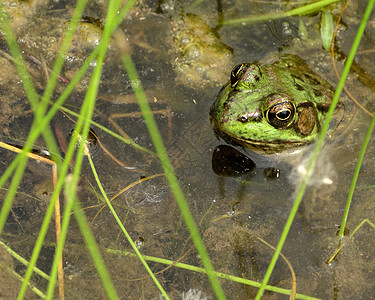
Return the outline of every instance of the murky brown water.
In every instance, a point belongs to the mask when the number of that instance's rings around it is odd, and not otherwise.
[[[298,18],[259,22],[251,25],[225,25],[218,28],[220,39],[214,30],[219,18],[216,3],[204,3],[193,9],[186,1],[164,2],[158,7],[154,1],[144,1],[120,26],[129,39],[133,57],[155,114],[156,119],[182,187],[211,258],[217,271],[261,282],[274,251],[257,238],[276,246],[293,202],[299,178],[294,171],[295,158],[282,162],[254,160],[258,168],[240,177],[222,177],[213,173],[211,159],[215,147],[224,143],[216,139],[208,120],[209,109],[220,88],[227,80],[232,67],[240,62],[271,61],[282,53],[297,53],[332,83],[336,83],[329,54],[322,50],[319,40],[319,15],[303,17],[309,36],[307,41],[298,38]],[[370,117],[355,108],[344,97],[348,113],[355,115],[337,137],[333,136],[321,155],[314,180],[328,175],[334,182],[330,185],[323,185],[315,181],[309,185],[283,251],[296,273],[298,293],[319,298],[338,299],[371,298],[374,293],[373,228],[365,224],[353,238],[347,238],[337,260],[330,265],[326,264],[338,245],[336,233],[340,224],[356,161]],[[112,204],[142,254],[173,260],[183,257],[180,262],[200,266],[200,262],[165,178],[161,176],[137,184],[114,200]],[[97,214],[103,203],[87,161],[82,170],[79,197],[118,293],[122,299],[159,299],[159,292],[139,261],[133,257],[110,253],[110,249],[127,252],[131,249],[107,207]],[[52,189],[51,168],[30,160],[1,239],[18,253],[29,260]],[[114,43],[108,53],[93,120],[121,134],[119,128],[143,147],[154,149],[141,117]],[[14,18],[21,48],[52,68],[58,42],[70,13],[69,2],[49,3],[30,1],[27,14]],[[134,149],[97,128],[93,127],[101,142],[116,158],[136,171],[120,166],[98,146],[93,158],[107,195],[111,197],[130,184],[145,176],[161,173],[162,169],[155,158]],[[65,291],[67,299],[105,298],[104,291],[73,217],[64,251]],[[20,145],[27,135],[32,119],[25,96],[9,58],[0,55],[4,71],[0,76],[2,141]],[[162,271],[157,277],[172,299],[178,299],[192,288],[203,292],[195,299],[214,299],[207,277],[200,274],[174,267],[166,270],[164,265],[149,263],[154,272]],[[374,221],[373,167],[375,158],[371,142],[355,192],[347,226],[351,233],[364,218]],[[372,89],[373,57],[372,25],[368,28],[357,59],[357,75],[351,73],[347,85],[353,95],[371,111],[375,108]],[[81,24],[80,35],[61,74],[70,80],[95,45],[99,25],[86,18]],[[268,4],[244,1],[222,1],[224,20],[285,9],[284,4]],[[338,51],[344,57],[348,52],[364,7],[360,1],[354,1],[343,19],[342,31],[338,35]],[[227,280],[220,280],[228,299],[252,299],[258,289]],[[287,264],[280,258],[269,284],[290,290],[292,282]],[[55,239],[54,229],[52,225],[37,266],[48,273],[52,263]],[[186,13],[191,13],[192,22],[200,25],[194,29],[208,38],[190,45],[182,52],[175,48],[193,38],[186,33]],[[67,103],[78,112],[90,76],[89,71]],[[46,80],[42,67],[27,59],[37,89],[43,90]],[[50,127],[61,126],[67,139],[75,124],[59,112]],[[92,18],[103,19],[106,10],[93,1],[84,14]],[[273,180],[265,180],[264,169],[271,166],[280,168],[280,178]],[[1,148],[1,174],[11,162],[14,154]],[[23,275],[24,267],[5,258],[4,263]],[[47,284],[45,280],[35,277],[34,283],[43,291]],[[267,292],[263,298],[280,299],[287,296]],[[1,50],[7,52],[5,42],[0,40]],[[63,90],[65,84],[59,83],[57,94]],[[9,284],[18,289],[10,276]],[[207,45],[214,45],[206,55]],[[337,68],[342,69],[342,56]],[[115,118],[112,114],[127,114]],[[7,191],[1,190],[1,200]]]

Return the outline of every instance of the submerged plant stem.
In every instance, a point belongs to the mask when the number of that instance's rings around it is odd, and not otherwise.
[[[148,256],[144,255],[144,259],[150,261],[171,266],[172,265],[175,267],[180,268],[199,273],[207,274],[207,271],[203,268],[198,267],[191,265],[170,260],[156,257],[152,256]],[[260,287],[260,283],[255,281],[227,274],[220,272],[215,271],[215,275],[220,278],[221,278],[242,284],[254,287]],[[291,290],[286,289],[272,286],[267,284],[266,290],[281,294],[287,295],[291,295]],[[127,255],[131,256],[135,256],[135,254],[115,249],[108,248],[106,252],[110,253],[127,256]],[[296,299],[313,300],[319,300],[319,298],[311,297],[306,295],[295,293]]]
[[[125,228],[113,207],[105,192],[98,175],[96,171],[96,169],[92,160],[91,155],[88,155],[89,162],[94,176],[96,181],[109,209],[111,210],[112,214],[120,228],[130,244],[137,256],[140,260],[158,288],[165,298],[166,299],[170,299],[164,289],[155,276],[145,260],[137,248],[130,235]]]

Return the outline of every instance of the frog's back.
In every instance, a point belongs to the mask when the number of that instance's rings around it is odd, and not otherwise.
[[[319,76],[309,67],[305,61],[298,56],[289,54],[283,56],[277,61],[270,65],[276,74],[276,78],[280,79],[280,85],[288,94],[301,101],[307,100],[312,101],[318,105],[322,105],[328,108],[333,97],[334,91],[333,86],[320,76]]]

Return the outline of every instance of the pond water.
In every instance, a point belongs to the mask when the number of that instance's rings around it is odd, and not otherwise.
[[[230,148],[229,158],[239,155],[241,161],[227,161],[215,155],[226,143],[216,137],[209,121],[210,108],[222,86],[230,79],[230,72],[235,65],[246,62],[271,63],[283,54],[298,54],[316,72],[333,84],[337,83],[329,53],[322,49],[320,38],[320,14],[270,21],[265,14],[294,8],[289,2],[233,1],[227,0],[193,5],[193,1],[140,1],[120,26],[125,36],[179,181],[216,271],[261,282],[272,257],[273,249],[265,243],[276,246],[293,203],[301,177],[297,167],[307,161],[308,153],[301,156],[263,157],[241,148]],[[373,248],[375,229],[366,223],[351,237],[346,237],[337,259],[326,264],[338,246],[338,232],[354,170],[370,117],[358,108],[343,94],[346,118],[325,144],[282,252],[296,273],[297,293],[323,299],[371,299],[375,293]],[[143,178],[147,179],[131,187],[113,200],[114,208],[142,254],[198,266],[202,266],[165,176],[148,177],[163,173],[157,158],[123,143],[99,128],[92,126],[105,149],[96,144],[93,159],[106,193],[110,198],[129,185]],[[160,293],[138,260],[127,253],[133,252],[108,208],[99,211],[104,204],[87,161],[84,162],[78,195],[117,291],[121,299],[160,299]],[[20,2],[6,1],[7,8],[23,4],[28,13],[12,15],[17,37],[22,50],[41,62],[27,61],[36,88],[41,92],[47,81],[42,65],[52,65],[73,4],[69,1],[40,1]],[[118,46],[114,40],[108,51],[93,120],[121,135],[127,135],[143,147],[154,150],[125,72],[121,66]],[[1,240],[26,259],[30,258],[53,187],[50,167],[30,160],[2,235]],[[5,41],[0,40],[1,58],[4,72],[0,74],[1,106],[3,113],[0,127],[3,142],[20,145],[26,138],[33,119],[23,91],[7,53]],[[72,217],[64,252],[65,294],[68,299],[106,298],[105,293],[76,223]],[[150,266],[171,299],[215,299],[207,277],[195,272],[150,262]],[[79,34],[66,62],[62,75],[70,80],[100,39],[101,25],[106,13],[101,1],[90,1],[80,25]],[[374,111],[373,80],[373,35],[374,21],[371,17],[356,60],[347,82],[347,87],[356,99],[370,111]],[[370,142],[354,196],[347,226],[349,234],[364,220],[374,221],[375,208],[373,167],[375,158],[373,143]],[[353,1],[343,17],[337,39],[337,68],[341,71],[365,7],[363,1]],[[253,299],[257,288],[221,278],[221,284],[228,299]],[[292,286],[291,271],[284,259],[280,258],[268,284],[290,290]],[[50,271],[55,245],[54,227],[51,226],[37,264],[45,273]],[[62,113],[58,113],[49,126],[67,141],[75,124]],[[78,112],[93,69],[87,73],[65,105]],[[1,174],[16,155],[1,148]],[[258,14],[261,19],[254,23],[226,24],[230,20],[249,16]],[[4,255],[3,263],[23,275],[25,267]],[[218,170],[229,170],[234,163],[242,167],[245,162],[249,169],[235,176]],[[10,276],[5,282],[14,289],[8,293],[10,298],[17,294],[19,284]],[[285,299],[289,296],[267,291],[263,299]],[[32,282],[43,291],[47,282],[36,275]],[[66,87],[60,82],[55,97]],[[337,6],[332,9],[336,17],[342,7]],[[302,22],[308,31],[301,37]],[[44,147],[41,138],[35,146]],[[28,298],[39,298],[29,291]],[[1,199],[5,198],[6,190],[1,190]],[[64,148],[61,137],[59,142],[63,152]]]

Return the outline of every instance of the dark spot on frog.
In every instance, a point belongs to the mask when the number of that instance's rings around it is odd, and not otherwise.
[[[305,75],[304,73],[305,78],[307,78],[307,80],[308,80],[310,84],[319,85],[320,85],[320,81],[315,77],[311,75],[306,73]]]
[[[294,82],[301,81],[302,81],[301,77],[298,76],[292,73],[291,76],[293,78]]]
[[[291,76],[293,79],[295,88],[300,91],[304,90],[306,89],[297,82],[303,82],[303,80],[298,76],[294,74],[291,74]]]
[[[305,89],[300,85],[296,83],[294,84],[296,88],[296,89],[300,91],[301,91]]]
[[[297,82],[303,82],[306,84],[320,86],[320,81],[315,77],[307,73],[303,75],[303,78],[294,74],[291,74],[292,79],[293,77],[294,83],[294,84],[298,90],[304,90],[304,88]],[[321,93],[318,88],[316,89],[314,89],[314,94],[316,90],[318,94],[319,93],[321,97]],[[316,96],[320,97],[318,95]]]
[[[321,97],[323,95],[321,91],[322,90],[316,89],[313,90],[315,96],[317,97]]]

